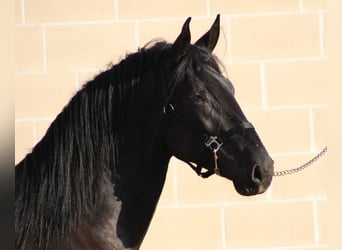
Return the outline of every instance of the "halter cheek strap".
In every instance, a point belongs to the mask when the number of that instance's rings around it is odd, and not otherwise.
[[[208,147],[211,151],[212,149],[214,160],[214,173],[218,175],[220,175],[220,173],[218,165],[218,157],[217,153],[220,149],[223,144],[224,143],[219,141],[217,136],[211,136],[204,142],[206,147]]]
[[[202,165],[205,165],[209,158],[208,154],[205,155],[205,160],[199,162],[201,163],[196,166],[194,165],[190,162],[186,161],[186,162],[197,174],[198,175],[203,178],[207,178],[214,174],[221,176],[220,171],[218,164],[218,155],[217,153],[223,144],[224,143],[219,141],[217,136],[210,136],[204,141],[204,145],[211,150],[213,154],[214,164],[214,170],[207,170],[206,172],[202,172]]]
[[[214,174],[221,176],[220,171],[220,169],[218,163],[218,151],[220,150],[224,143],[226,143],[230,138],[235,130],[238,128],[245,130],[248,129],[254,129],[253,125],[250,123],[246,121],[247,122],[243,122],[238,125],[231,128],[227,131],[220,137],[216,136],[206,136],[206,138],[204,141],[204,145],[213,153],[214,165],[214,170],[207,170],[206,172],[202,172],[202,167],[208,160],[208,155],[206,155],[206,161],[202,161],[196,166],[195,166],[190,162],[186,162],[197,174],[203,178],[207,178]]]

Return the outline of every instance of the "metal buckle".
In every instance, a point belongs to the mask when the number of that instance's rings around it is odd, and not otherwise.
[[[215,153],[220,149],[223,144],[224,143],[219,141],[217,136],[210,136],[205,142],[205,146],[207,146],[209,148]]]
[[[173,105],[171,104],[169,104],[163,107],[163,113],[166,114],[170,113],[175,111],[175,109]]]

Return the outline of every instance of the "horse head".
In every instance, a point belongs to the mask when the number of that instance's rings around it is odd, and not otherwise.
[[[238,193],[245,195],[253,195],[265,192],[271,182],[273,174],[273,161],[265,148],[252,124],[248,121],[234,96],[234,88],[230,80],[223,76],[217,59],[212,53],[219,38],[220,24],[219,14],[212,26],[195,44],[190,44],[191,36],[189,27],[190,17],[186,20],[180,34],[173,44],[171,50],[171,56],[175,66],[169,84],[175,87],[164,108],[164,114],[166,118],[167,128],[164,135],[165,144],[169,153],[186,162],[202,177],[208,177],[215,173],[220,176],[232,180]],[[208,171],[203,173],[202,168]]]

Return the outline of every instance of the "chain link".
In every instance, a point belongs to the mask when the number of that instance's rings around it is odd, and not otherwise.
[[[321,151],[320,153],[319,153],[313,158],[304,164],[296,168],[287,170],[279,171],[274,172],[273,176],[282,176],[292,174],[299,172],[303,170],[311,165],[324,155],[327,151],[327,146],[325,146]]]

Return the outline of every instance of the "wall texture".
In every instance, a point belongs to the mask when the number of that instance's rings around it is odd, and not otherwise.
[[[116,63],[128,53],[134,51],[156,37],[174,41],[187,16],[192,16],[191,29],[194,42],[209,28],[217,13],[221,13],[221,37],[215,53],[224,63],[229,77],[235,86],[237,98],[249,120],[254,124],[266,147],[274,159],[276,170],[296,167],[314,156],[326,143],[326,115],[327,103],[325,78],[326,58],[326,1],[322,0],[175,0],[171,1],[149,0],[73,0],[15,0],[15,49],[16,57],[15,122],[16,162],[23,158],[44,134],[50,123],[80,86],[111,63]],[[275,178],[270,189],[265,194],[248,198],[239,196],[229,181],[214,176],[206,180],[198,178],[191,169],[176,159],[172,160],[162,196],[142,249],[212,249],[251,249],[282,249],[286,250],[303,249],[327,249],[327,160],[325,156],[307,170],[295,175]]]

